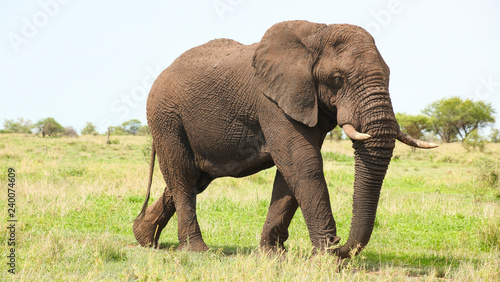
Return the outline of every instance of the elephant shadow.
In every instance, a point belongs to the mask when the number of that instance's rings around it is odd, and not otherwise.
[[[236,246],[237,245],[232,246],[224,245],[225,246],[214,245],[210,245],[210,251],[214,252],[218,252],[223,254],[227,256],[232,256],[238,254],[250,254],[258,250],[259,249],[254,246],[253,247],[247,246],[248,247]],[[179,243],[167,242],[163,242],[159,244],[159,249],[162,250],[175,250],[179,247]]]
[[[408,277],[419,277],[430,273],[436,270],[436,275],[444,274],[451,269],[458,269],[463,262],[467,261],[473,264],[478,264],[480,260],[461,257],[443,256],[428,254],[421,254],[409,257],[407,256],[400,256],[395,254],[389,253],[384,254],[376,252],[371,252],[366,250],[362,253],[364,257],[363,262],[366,270],[376,272],[388,267],[400,267],[406,269]]]
[[[428,274],[433,271],[437,271],[435,275],[444,274],[450,269],[458,269],[462,263],[466,260],[474,264],[480,263],[478,259],[468,259],[464,257],[454,257],[423,254],[410,257],[404,257],[389,253],[382,254],[377,252],[364,251],[362,262],[366,271],[377,272],[388,267],[401,267],[407,269],[407,275],[410,277],[419,277]],[[244,247],[233,245],[230,246],[226,245],[211,245],[209,249],[213,252],[220,253],[226,256],[233,256],[237,254],[250,255],[258,250],[258,248],[248,246]],[[162,242],[159,247],[160,250],[176,250],[180,243]]]

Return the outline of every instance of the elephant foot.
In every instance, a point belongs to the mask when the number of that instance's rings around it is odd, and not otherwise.
[[[277,246],[265,245],[261,245],[259,248],[259,253],[262,254],[266,255],[270,257],[278,257],[282,259],[286,258],[287,250],[282,244],[281,244]]]
[[[338,252],[340,247],[339,243],[341,239],[340,237],[333,235],[328,234],[325,239],[321,240],[320,239],[319,247],[315,247],[313,250],[313,255],[326,253],[334,255],[337,255]]]
[[[177,250],[182,251],[188,251],[201,252],[208,251],[209,249],[203,240],[191,240],[188,242],[184,242],[179,245],[177,249]]]
[[[341,239],[341,238],[335,235],[327,235],[326,237],[326,241],[325,239],[323,243],[322,241],[322,246],[320,247],[327,249],[334,247],[338,245]]]
[[[172,197],[166,191],[163,196],[158,199],[134,220],[133,229],[134,236],[141,246],[159,248],[158,240],[162,231],[167,224],[169,220],[175,212],[175,208]]]
[[[162,230],[164,226],[162,227],[158,224],[154,224],[154,221],[147,220],[144,215],[139,215],[134,222],[133,227],[134,236],[141,246],[148,247],[159,248],[158,240]]]
[[[284,243],[287,240],[289,236],[287,227],[283,228],[278,228],[282,226],[280,226],[269,228],[269,224],[266,223],[263,231],[261,235],[260,246],[261,249],[279,252],[280,251],[285,250]]]

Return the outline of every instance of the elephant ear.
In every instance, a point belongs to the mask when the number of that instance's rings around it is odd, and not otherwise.
[[[317,125],[318,111],[317,95],[312,74],[312,68],[314,61],[314,56],[307,44],[311,42],[309,37],[326,25],[319,24],[302,21],[292,21],[279,23],[273,26],[267,31],[256,49],[253,59],[253,66],[256,71],[256,76],[260,77],[264,83],[263,91],[266,96],[277,103],[284,113],[293,119],[311,127]]]

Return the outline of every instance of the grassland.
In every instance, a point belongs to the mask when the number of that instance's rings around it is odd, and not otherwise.
[[[2,134],[0,138],[0,182],[2,186],[2,249],[0,280],[32,281],[47,280],[169,280],[271,280],[275,281],[334,280],[432,280],[436,279],[500,281],[500,144],[488,144],[484,153],[466,151],[458,144],[445,144],[434,150],[413,152],[406,146],[398,144],[383,187],[374,233],[368,246],[357,258],[350,260],[339,270],[336,260],[326,255],[311,256],[311,246],[302,214],[298,211],[290,228],[290,238],[286,245],[289,251],[285,258],[262,256],[257,249],[269,202],[275,168],[239,180],[231,178],[217,179],[198,199],[198,216],[204,238],[211,251],[204,253],[177,252],[176,217],[172,219],[160,238],[161,250],[146,249],[137,245],[132,233],[132,222],[140,210],[145,195],[149,161],[149,138],[130,136],[114,137],[115,144],[107,145],[103,136],[81,136],[77,138],[43,138],[26,135]],[[336,142],[327,140],[324,148],[325,171],[334,215],[342,242],[347,239],[351,214],[353,171],[353,154],[349,141]],[[7,272],[8,237],[7,224],[7,171],[10,166],[16,170],[16,215],[18,219],[16,231],[16,275]],[[153,200],[161,194],[165,184],[157,168],[152,189]]]

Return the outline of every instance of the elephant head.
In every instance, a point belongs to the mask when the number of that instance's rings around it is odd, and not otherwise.
[[[368,242],[372,233],[382,184],[391,159],[396,139],[410,145],[422,148],[432,148],[438,145],[416,140],[402,133],[396,120],[389,95],[389,69],[376,47],[373,37],[362,28],[348,24],[332,25],[315,24],[303,21],[292,21],[277,24],[266,32],[255,52],[253,63],[257,76],[263,80],[265,85],[262,90],[267,97],[275,102],[288,117],[311,127],[316,127],[325,118],[339,125],[352,140],[355,151],[355,174],[353,204],[353,213],[349,237],[346,243],[333,251],[342,258],[358,254]]]

